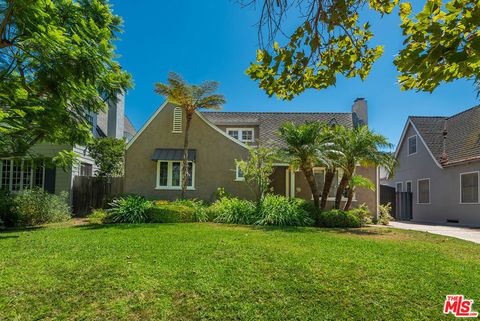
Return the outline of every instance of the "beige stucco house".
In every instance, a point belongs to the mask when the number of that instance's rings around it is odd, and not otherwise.
[[[212,201],[218,187],[223,187],[225,191],[241,198],[253,199],[254,195],[249,189],[236,165],[236,160],[248,159],[248,149],[257,145],[260,141],[263,145],[279,147],[282,143],[277,134],[278,128],[286,121],[301,123],[308,121],[317,121],[333,125],[339,124],[351,127],[368,123],[366,100],[357,98],[352,108],[352,112],[338,113],[283,113],[249,112],[196,112],[192,121],[190,132],[189,163],[189,186],[187,190],[187,197]],[[151,199],[162,199],[173,200],[180,197],[181,183],[181,165],[184,128],[182,109],[165,101],[128,144],[126,153],[124,186],[126,193],[136,193]],[[277,163],[272,176],[271,191],[289,197],[298,197],[311,200],[312,196],[303,173],[292,170],[287,164]],[[366,203],[372,212],[377,212],[378,194],[370,190],[359,189],[355,196],[354,205]],[[358,168],[359,173],[378,185],[377,168]],[[320,167],[315,169],[315,175],[319,184],[323,187],[324,171]],[[329,203],[333,204],[335,190],[342,172],[336,176]]]

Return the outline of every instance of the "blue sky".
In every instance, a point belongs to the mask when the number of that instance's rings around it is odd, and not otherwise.
[[[129,1],[111,0],[115,13],[124,18],[124,31],[117,45],[122,66],[132,74],[135,86],[126,96],[126,112],[138,130],[162,102],[163,98],[153,92],[154,82],[164,82],[169,71],[179,72],[188,82],[197,83],[206,80],[215,80],[221,83],[220,92],[228,99],[223,111],[258,111],[349,112],[355,98],[362,97],[367,99],[369,106],[370,127],[388,137],[393,144],[397,143],[408,115],[451,115],[478,104],[475,89],[471,81],[462,80],[440,86],[433,94],[410,91],[402,92],[396,82],[397,72],[392,63],[394,56],[402,46],[402,38],[397,14],[380,18],[375,16],[370,20],[376,36],[374,42],[385,46],[385,54],[378,60],[366,81],[339,78],[335,87],[324,90],[309,90],[291,101],[282,101],[274,97],[270,98],[245,74],[245,70],[254,59],[257,46],[257,30],[255,25],[259,13],[250,8],[241,8],[237,1],[219,0],[203,1],[193,0],[171,1],[145,0]]]

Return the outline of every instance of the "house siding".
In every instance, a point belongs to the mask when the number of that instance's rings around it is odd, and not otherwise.
[[[395,184],[402,181],[404,189],[407,181],[412,181],[413,205],[413,220],[420,222],[445,223],[449,220],[456,220],[462,225],[480,226],[480,204],[460,204],[460,174],[465,172],[480,171],[480,161],[444,168],[440,168],[436,163],[421,140],[419,135],[411,125],[407,125],[405,137],[399,148],[397,157],[399,165],[395,172],[394,178],[389,181],[389,185]],[[430,204],[417,204],[418,200],[418,187],[417,185],[418,179],[430,178]],[[408,138],[417,134],[417,152],[412,155],[408,155]]]
[[[65,170],[61,168],[57,167],[55,170],[55,194],[58,194],[62,192],[70,192],[71,187],[72,183],[72,170]],[[67,150],[72,150],[72,147],[67,145],[60,145],[48,143],[39,143],[31,148],[31,152],[37,154],[47,157],[52,157],[57,155],[60,151]]]
[[[254,199],[254,195],[245,182],[235,181],[236,169],[235,159],[248,159],[248,149],[220,133],[195,113],[190,127],[189,148],[197,151],[197,158],[195,164],[195,190],[188,190],[185,196],[189,198],[197,198],[208,201],[212,200],[217,188],[222,187],[227,192],[242,198]],[[156,148],[182,148],[184,139],[184,128],[182,134],[172,133],[173,105],[167,104],[136,138],[126,151],[125,174],[125,192],[139,194],[151,199],[160,199],[173,200],[181,197],[181,191],[175,190],[156,190],[156,162],[151,160],[152,154]],[[185,128],[185,122],[183,121],[182,127]]]

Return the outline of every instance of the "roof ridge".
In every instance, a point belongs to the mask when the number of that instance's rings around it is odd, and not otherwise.
[[[467,112],[469,112],[473,110],[473,109],[480,108],[480,105],[476,105],[476,106],[470,108],[466,110],[460,112],[451,116],[447,117],[448,120],[458,116]]]
[[[253,114],[352,114],[352,112],[267,112],[257,112],[237,111],[202,111],[202,113],[212,113],[223,114],[234,113]]]

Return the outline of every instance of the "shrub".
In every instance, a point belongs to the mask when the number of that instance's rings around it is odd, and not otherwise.
[[[153,203],[145,199],[144,197],[136,195],[129,195],[115,199],[109,204],[110,208],[107,210],[108,214],[108,220],[115,223],[144,223],[148,221],[149,216],[148,211],[153,205]]]
[[[387,204],[379,206],[379,216],[378,223],[384,225],[388,225],[391,220],[393,220],[393,218],[390,214],[392,208],[391,207],[391,203],[387,203]]]
[[[0,191],[0,221],[1,221],[0,225],[9,226],[13,226],[17,224],[18,222],[18,218],[16,214],[13,210],[13,198],[11,194],[8,190],[2,189]]]
[[[319,225],[323,227],[329,227],[350,228],[361,227],[361,222],[359,218],[355,215],[350,212],[334,209],[335,210],[325,211],[320,213],[319,218]]]
[[[250,201],[246,200],[241,200],[237,198],[231,198],[223,197],[217,201],[211,206],[209,210],[214,219],[215,222],[223,223],[236,224],[252,224],[256,222],[258,218],[256,211],[256,207],[254,203]]]
[[[107,211],[102,209],[95,209],[87,218],[87,219],[90,224],[103,224],[108,222],[108,215],[109,215]]]
[[[224,188],[222,187],[218,187],[216,191],[215,191],[213,196],[214,198],[214,200],[219,200],[225,197],[226,198],[230,198],[233,196],[230,193],[226,192]]]
[[[193,209],[193,215],[190,220],[187,221],[192,222],[204,222],[208,221],[208,217],[207,206],[203,201],[195,199],[191,199],[187,200],[183,200],[177,200],[172,203],[174,204],[186,206],[192,209]]]
[[[195,209],[191,207],[185,205],[172,203],[168,203],[164,204],[155,205],[148,210],[148,222],[155,223],[167,223],[190,222],[196,222]]]
[[[307,206],[306,204],[298,200],[290,200],[283,196],[269,194],[262,201],[259,208],[259,218],[254,224],[261,225],[290,226],[308,226],[312,225],[314,221],[312,219],[309,212],[303,208]]]
[[[291,201],[295,203],[298,207],[306,211],[310,216],[313,220],[317,220],[320,212],[320,209],[315,206],[313,202],[298,198],[293,198]]]
[[[369,210],[367,205],[363,203],[358,207],[350,210],[349,212],[354,215],[358,217],[360,221],[362,226],[366,225],[367,224],[372,224],[372,218]]]
[[[18,224],[23,225],[35,225],[47,223],[59,222],[67,220],[71,217],[71,210],[68,203],[68,193],[63,192],[59,195],[56,195],[48,193],[39,188],[24,190],[15,196],[13,202],[13,210],[18,220]]]

